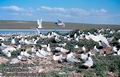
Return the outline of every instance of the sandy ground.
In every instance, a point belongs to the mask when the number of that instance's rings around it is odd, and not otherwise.
[[[5,63],[9,61],[7,58],[1,57],[0,58],[0,64],[1,64]]]

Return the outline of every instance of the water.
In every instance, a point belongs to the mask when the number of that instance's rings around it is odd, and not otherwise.
[[[35,29],[1,29],[0,32],[0,34],[37,34],[37,30]],[[66,33],[72,31],[71,29],[40,29],[38,30],[42,33],[47,33],[52,31],[56,31],[62,33]]]

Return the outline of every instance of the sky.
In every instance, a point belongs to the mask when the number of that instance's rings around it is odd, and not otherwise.
[[[31,21],[35,21],[42,18],[44,22],[45,21],[51,21],[55,22],[58,19],[62,20],[64,22],[82,23],[86,23],[103,24],[120,24],[120,0],[0,0],[0,20],[20,20]]]

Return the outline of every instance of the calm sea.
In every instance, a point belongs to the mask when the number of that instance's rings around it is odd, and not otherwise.
[[[0,34],[37,34],[39,32],[35,29],[0,29]],[[72,31],[71,29],[40,29],[38,30],[42,33],[46,33],[50,32],[55,31],[62,33],[66,33]]]

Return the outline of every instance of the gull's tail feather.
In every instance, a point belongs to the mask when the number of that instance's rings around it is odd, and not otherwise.
[[[37,20],[38,27],[36,28],[42,28],[42,18],[41,20]]]

